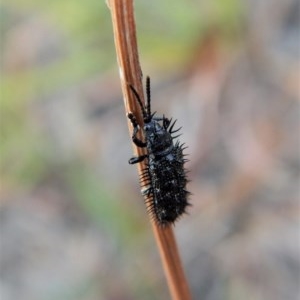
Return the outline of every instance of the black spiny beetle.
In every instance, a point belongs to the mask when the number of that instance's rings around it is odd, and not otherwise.
[[[146,91],[147,99],[146,106],[143,105],[138,93],[132,85],[130,87],[142,111],[144,124],[143,129],[145,136],[145,142],[137,138],[137,133],[140,129],[134,114],[130,112],[128,116],[133,126],[132,141],[139,147],[147,147],[148,154],[136,157],[132,157],[129,161],[131,165],[142,161],[147,158],[146,168],[144,169],[140,179],[144,184],[142,191],[142,195],[147,195],[150,202],[148,209],[150,214],[157,223],[162,226],[168,225],[175,222],[186,210],[186,208],[189,204],[187,198],[190,193],[186,189],[187,180],[184,165],[186,160],[183,153],[184,147],[177,140],[174,144],[174,139],[179,136],[171,136],[182,128],[173,131],[176,120],[172,123],[169,119],[164,116],[162,118],[154,117],[155,113],[151,113],[150,96],[150,77],[146,78]]]

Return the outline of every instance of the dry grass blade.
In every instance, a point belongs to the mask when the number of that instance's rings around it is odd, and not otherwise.
[[[133,112],[137,117],[140,124],[142,123],[142,118],[140,109],[137,104],[131,91],[128,84],[133,85],[144,102],[143,95],[142,74],[139,62],[136,35],[135,25],[132,0],[112,0],[107,3],[111,11],[115,44],[119,68],[121,82],[125,105],[126,113]],[[191,298],[188,286],[181,263],[172,227],[168,226],[163,228],[158,226],[155,222],[151,222],[162,260],[170,291],[173,299],[180,300],[187,300]],[[143,149],[134,146],[137,155],[145,154]],[[139,174],[142,174],[142,169],[146,167],[143,162],[138,164]],[[132,129],[128,122],[130,133]]]

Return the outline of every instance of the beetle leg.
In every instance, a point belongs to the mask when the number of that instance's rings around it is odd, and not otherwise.
[[[143,148],[147,146],[147,143],[142,141],[141,140],[136,137],[138,136],[136,136],[139,129],[139,126],[135,117],[132,113],[128,113],[127,117],[129,118],[133,126],[133,129],[132,140],[136,146]]]

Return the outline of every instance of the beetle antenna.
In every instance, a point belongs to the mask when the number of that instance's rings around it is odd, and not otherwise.
[[[145,109],[144,105],[143,105],[139,95],[133,86],[130,84],[129,86],[135,96],[136,99],[139,104],[142,111],[143,116],[144,120],[147,119],[148,115],[147,117],[147,113]]]
[[[148,75],[146,78],[146,88],[147,104],[146,109],[148,117],[149,116],[151,116],[151,103],[150,105],[151,99],[150,84],[150,78]]]

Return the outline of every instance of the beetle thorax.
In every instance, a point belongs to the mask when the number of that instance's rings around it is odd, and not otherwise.
[[[173,149],[173,143],[171,134],[158,123],[157,121],[152,120],[148,123],[145,123],[144,127],[145,135],[146,135],[147,147],[150,153],[154,154],[158,154],[167,153]]]

